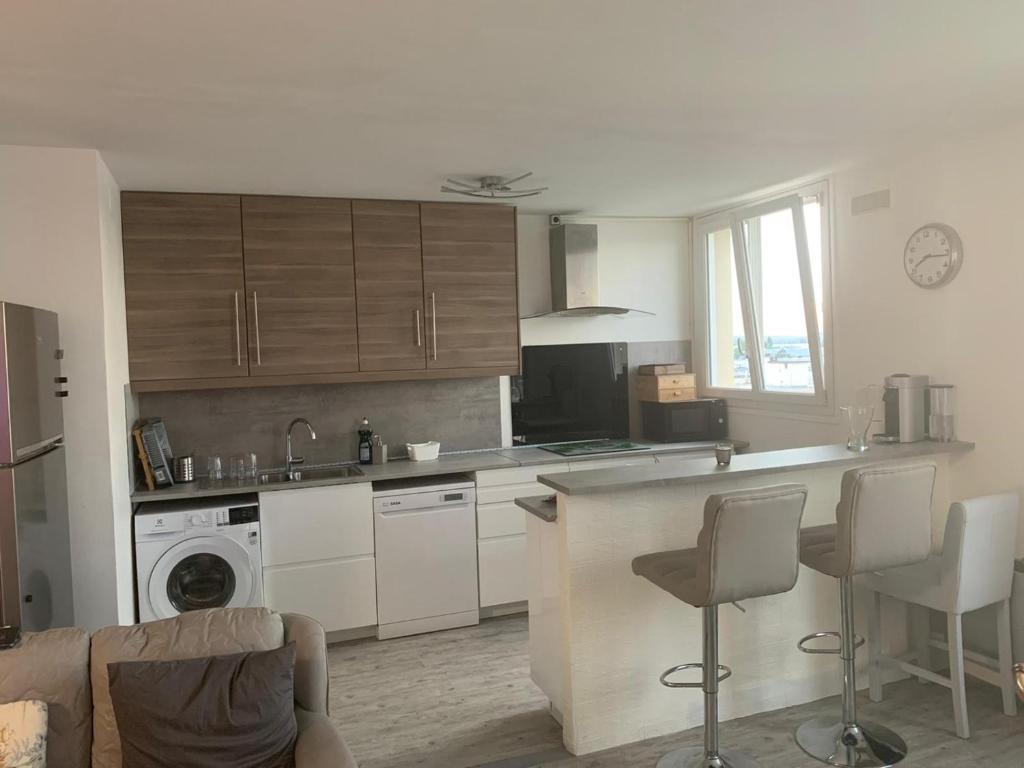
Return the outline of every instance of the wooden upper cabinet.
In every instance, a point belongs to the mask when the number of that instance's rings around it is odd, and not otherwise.
[[[423,309],[423,271],[420,236],[420,211],[418,203],[401,201],[357,201],[353,201],[353,232],[359,336],[359,366],[361,371],[421,370],[425,368],[425,319]]]
[[[358,370],[358,353],[351,206],[349,200],[326,198],[243,196],[242,201],[242,223],[245,260],[245,284],[248,321],[249,371],[250,376],[354,372]]]
[[[486,368],[507,368],[511,373],[519,369],[519,329],[516,260],[516,214],[514,208],[500,205],[421,203],[421,222],[425,313],[427,319],[427,369]]]
[[[134,381],[248,376],[240,200],[238,196],[222,195],[124,192],[121,197],[126,305],[130,378]]]

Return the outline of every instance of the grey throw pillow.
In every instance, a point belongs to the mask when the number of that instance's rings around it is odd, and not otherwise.
[[[294,681],[295,645],[291,643],[280,649],[174,661],[133,661],[108,664],[109,688],[122,747],[123,768],[292,768],[297,728],[294,711]]]

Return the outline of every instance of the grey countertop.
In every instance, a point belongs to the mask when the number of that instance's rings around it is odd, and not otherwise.
[[[497,454],[514,460],[521,466],[527,466],[573,462],[584,462],[588,460],[604,459],[612,457],[635,455],[659,455],[714,450],[716,441],[683,443],[668,443],[662,444],[633,441],[646,447],[641,450],[628,451],[617,453],[605,453],[586,456],[565,457],[534,446],[525,446],[516,448],[497,450]],[[749,446],[749,442],[731,439],[723,442],[731,442],[738,451],[746,450]]]
[[[533,446],[505,449],[496,449],[443,454],[435,461],[412,462],[406,459],[393,460],[381,465],[359,465],[360,475],[349,477],[333,477],[277,483],[261,483],[229,481],[211,482],[202,479],[192,483],[180,484],[152,491],[138,489],[130,496],[133,503],[209,497],[245,493],[369,482],[414,477],[425,477],[453,473],[463,473],[535,465],[584,462],[589,460],[622,457],[634,454],[657,455],[709,450],[714,448],[713,442],[667,444],[645,443],[645,450],[620,453],[607,453],[590,456],[567,458]],[[730,440],[741,451],[750,445],[743,441]]]
[[[555,522],[557,519],[557,506],[553,495],[540,496],[522,497],[515,499],[515,504],[530,513],[546,522]]]
[[[945,443],[923,441],[903,444],[874,444],[867,453],[853,453],[843,444],[829,445],[736,455],[728,467],[718,467],[714,458],[697,458],[693,460],[642,466],[548,474],[537,477],[539,482],[567,495],[581,495],[634,489],[647,486],[660,486],[691,483],[727,477],[739,478],[778,472],[803,470],[826,466],[860,465],[941,454],[960,453],[973,450],[975,444],[967,442]]]

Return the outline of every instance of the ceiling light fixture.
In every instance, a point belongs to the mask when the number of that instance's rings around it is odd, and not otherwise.
[[[543,187],[529,189],[513,190],[511,185],[531,176],[533,172],[528,172],[519,176],[511,178],[491,175],[471,178],[472,182],[451,178],[446,179],[446,183],[441,186],[440,191],[448,193],[454,193],[474,197],[492,199],[508,199],[535,196],[549,188]]]

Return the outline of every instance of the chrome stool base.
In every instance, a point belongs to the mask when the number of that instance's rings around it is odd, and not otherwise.
[[[703,747],[679,748],[665,755],[656,763],[656,768],[760,768],[760,764],[752,758],[742,753],[728,751],[722,752],[716,757],[709,757]]]
[[[899,763],[907,756],[907,744],[894,732],[883,726],[868,722],[863,722],[849,726],[830,718],[819,718],[804,723],[796,730],[796,740],[801,749],[810,756],[824,763],[845,768],[889,768]]]

